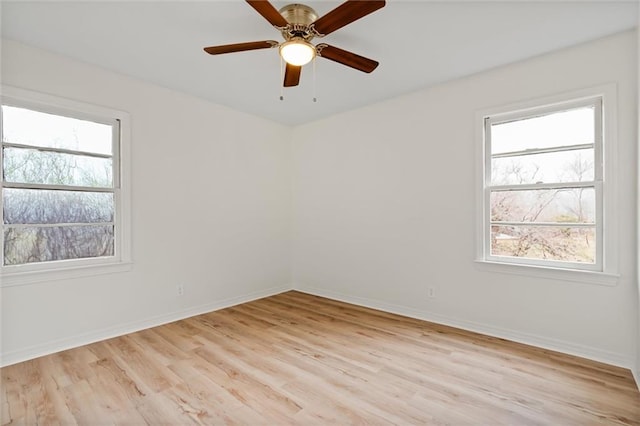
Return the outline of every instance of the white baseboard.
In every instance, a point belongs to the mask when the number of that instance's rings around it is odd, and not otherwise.
[[[636,368],[632,368],[631,371],[637,387],[640,391],[640,373]]]
[[[61,351],[112,338],[198,315],[218,310],[270,296],[293,290],[400,315],[436,323],[513,341],[560,352],[630,369],[637,384],[640,389],[640,375],[629,358],[619,354],[577,344],[474,322],[452,318],[407,307],[361,297],[347,295],[318,288],[295,286],[280,286],[248,294],[225,299],[154,317],[57,340],[7,353],[0,354],[0,367],[14,364]]]
[[[314,295],[400,315],[444,325],[512,341],[559,352],[629,369],[635,374],[632,361],[629,357],[616,353],[600,349],[532,334],[461,319],[453,318],[412,308],[376,300],[343,294],[322,289],[294,285],[294,290]],[[635,377],[638,384],[638,377]]]
[[[244,295],[229,298],[154,317],[102,329],[29,347],[11,352],[0,354],[0,367],[3,367],[61,351],[116,337],[165,324],[198,315],[218,310],[292,290],[292,286],[281,286],[259,291]]]

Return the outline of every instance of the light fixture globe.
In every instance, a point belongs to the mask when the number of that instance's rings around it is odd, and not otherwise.
[[[312,44],[300,38],[294,38],[281,44],[279,48],[281,57],[288,63],[295,66],[302,66],[310,62],[316,56],[316,49]]]

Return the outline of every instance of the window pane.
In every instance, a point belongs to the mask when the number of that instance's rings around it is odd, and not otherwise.
[[[5,179],[8,182],[83,186],[96,187],[113,187],[112,172],[112,158],[100,158],[51,152],[45,152],[32,149],[4,148],[4,158],[3,156]]]
[[[535,227],[513,226],[491,226],[491,254],[495,256],[504,256],[533,259],[586,263],[595,263],[596,251],[595,227],[581,228],[563,227]]]
[[[491,154],[521,151],[523,150],[575,145],[586,144],[593,144],[595,131],[594,122],[594,107],[583,107],[575,109],[515,121],[491,125]]]
[[[48,227],[6,228],[4,232],[4,264],[8,266],[29,263],[71,259],[90,258],[114,255],[114,233],[113,226],[70,226],[66,227]]]
[[[3,105],[2,109],[3,117],[3,142],[75,150],[112,155],[112,126],[99,123],[40,112],[27,109]]]
[[[114,197],[112,193],[105,193],[70,191],[59,191],[5,188],[3,192],[3,215],[5,224],[43,224],[112,222],[114,218]]]
[[[574,182],[594,181],[594,149],[584,149],[540,154],[509,157],[493,158],[491,173],[492,185],[507,185],[541,183]]]
[[[492,191],[490,196],[491,210],[491,221],[522,222],[550,222],[573,223],[595,223],[595,190],[592,186],[587,188],[579,188],[544,190],[500,191]]]

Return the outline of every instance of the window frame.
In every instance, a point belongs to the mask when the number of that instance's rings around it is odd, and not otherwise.
[[[114,255],[101,257],[38,262],[4,266],[4,232],[0,232],[0,244],[2,248],[0,255],[0,274],[2,287],[86,276],[100,275],[105,273],[120,272],[130,270],[131,264],[129,155],[130,151],[130,116],[124,112],[65,98],[3,85],[0,94],[1,104],[62,116],[111,125],[114,133],[112,138],[113,190],[107,191],[114,194]],[[0,179],[0,189],[6,188],[3,175]],[[0,148],[0,167],[3,167],[3,152]],[[3,201],[0,196],[0,209]],[[37,187],[42,185],[24,185]]]
[[[478,168],[476,265],[483,271],[508,273],[608,285],[617,284],[617,240],[616,149],[616,84],[609,84],[558,95],[478,111],[476,115]],[[592,264],[491,255],[490,179],[491,175],[491,142],[487,136],[486,126],[493,124],[534,117],[590,105],[595,102],[600,111],[595,122],[594,159],[594,180],[588,182],[590,187],[594,187],[596,195],[596,262]],[[521,189],[543,189],[543,185],[516,185],[500,185],[499,187],[513,186]],[[572,187],[581,185],[559,183],[555,186]]]

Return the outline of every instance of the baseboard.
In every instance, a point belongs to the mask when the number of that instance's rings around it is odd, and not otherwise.
[[[292,290],[292,286],[281,286],[221,300],[162,315],[103,329],[82,334],[67,338],[56,340],[0,355],[0,367],[3,367],[65,350],[74,348],[150,328],[198,315],[222,309]]]
[[[619,354],[585,346],[484,324],[452,318],[382,301],[343,294],[311,287],[302,287],[280,286],[248,294],[225,299],[146,319],[103,329],[22,349],[0,355],[0,367],[6,366],[69,349],[112,338],[210,312],[278,294],[294,289],[301,292],[392,313],[449,326],[572,355],[630,369],[640,390],[640,373],[633,368],[631,360]]]
[[[632,360],[620,354],[569,342],[562,341],[541,336],[466,320],[458,319],[377,300],[348,295],[311,287],[294,286],[294,290],[318,296],[353,304],[378,310],[444,325],[529,345],[555,351],[625,368],[634,371]],[[636,383],[640,383],[637,376]]]
[[[636,368],[632,368],[631,371],[637,387],[638,389],[639,391],[640,389],[640,373]]]

